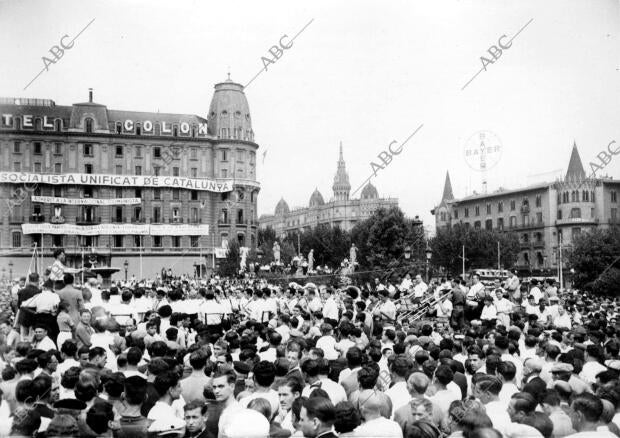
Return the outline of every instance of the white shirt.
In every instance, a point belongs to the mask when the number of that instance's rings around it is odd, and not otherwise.
[[[602,371],[606,371],[607,369],[605,366],[595,361],[590,361],[592,362],[587,362],[583,364],[582,370],[579,374],[580,378],[587,383],[592,384],[596,383],[596,375]]]
[[[329,297],[326,301],[323,307],[323,317],[326,318],[332,319],[338,321],[339,317],[338,307],[335,301],[332,297]]]
[[[171,418],[177,417],[175,410],[172,406],[158,400],[151,409],[148,414],[147,418],[153,420]]]
[[[327,393],[333,406],[342,401],[347,401],[346,391],[343,386],[335,382],[328,378],[323,378],[319,380],[312,386],[309,385],[305,386],[302,392],[302,396],[309,397],[313,390],[319,387]]]
[[[414,286],[414,297],[416,298],[420,298],[424,296],[428,289],[428,286],[423,281]]]
[[[534,300],[536,304],[538,304],[540,299],[543,295],[539,288],[535,286],[530,290],[529,294],[534,296]]]
[[[263,398],[267,400],[270,404],[271,408],[272,416],[278,413],[279,407],[279,395],[275,390],[271,389],[267,392],[255,392],[243,398],[239,402],[241,407],[246,408],[251,400],[258,398]]]
[[[269,421],[259,412],[253,409],[241,408],[231,413],[230,417],[219,429],[218,436],[229,438],[268,438],[270,426]]]
[[[384,316],[386,317],[391,321],[393,321],[396,317],[396,307],[394,303],[390,300],[385,301],[387,302],[381,304],[379,310],[382,317]]]
[[[55,350],[56,346],[54,342],[47,336],[45,336],[41,341],[37,342],[33,342],[33,348],[36,349],[45,350],[43,351]]]
[[[316,348],[322,349],[324,353],[324,358],[328,360],[334,360],[338,359],[340,355],[335,349],[336,341],[333,336],[329,335],[327,336],[323,336],[317,340],[316,344]]]
[[[477,299],[479,295],[484,295],[479,292],[484,291],[485,287],[481,282],[477,283],[472,285],[467,295],[467,298],[472,299]]]
[[[395,411],[399,408],[411,401],[412,397],[407,389],[407,385],[405,381],[396,382],[392,387],[385,391],[385,393],[390,399],[392,403],[392,419],[393,419]]]
[[[504,435],[506,435],[512,422],[508,413],[507,409],[508,405],[500,401],[493,401],[484,405],[486,413],[493,423],[493,427]]]
[[[491,305],[486,305],[482,308],[482,312],[480,318],[482,320],[492,320],[497,318],[497,312],[495,307],[492,303]]]
[[[199,313],[204,315],[204,320],[207,325],[216,325],[221,324],[223,313],[224,315],[224,309],[221,304],[214,300],[205,300],[199,307]]]
[[[453,310],[453,305],[451,301],[447,299],[443,301],[443,302],[441,306],[438,302],[435,306],[436,306],[437,317],[449,317],[451,314]],[[443,307],[444,310],[442,310],[442,305]]]
[[[37,313],[45,312],[50,313],[55,313],[58,307],[60,301],[60,297],[55,293],[45,289],[43,291],[35,295],[23,303],[22,302],[22,307],[35,307]]]
[[[499,400],[506,406],[508,406],[510,400],[513,394],[514,394],[520,391],[515,384],[510,382],[505,382],[502,386],[499,395]]]
[[[277,357],[276,353],[276,349],[272,347],[271,347],[266,350],[258,353],[261,360],[264,361],[275,362],[275,361]]]
[[[389,420],[383,417],[364,422],[353,431],[353,437],[366,438],[372,437],[375,438],[403,438],[402,428],[395,421]]]
[[[569,331],[572,327],[571,319],[569,314],[565,312],[563,315],[559,315],[553,319],[553,325],[557,328],[563,327],[569,329]]]

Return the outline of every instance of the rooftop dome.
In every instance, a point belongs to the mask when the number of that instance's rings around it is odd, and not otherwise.
[[[281,199],[276,206],[275,211],[275,215],[284,215],[289,213],[290,211],[289,207],[286,201],[282,198]]]
[[[227,138],[250,141],[254,141],[249,106],[242,85],[231,80],[229,75],[226,81],[216,84],[214,93],[210,104],[209,113],[207,117],[209,133],[220,138]]]
[[[363,189],[361,193],[361,199],[377,199],[379,196],[376,187],[369,182]]]
[[[309,202],[309,206],[311,207],[324,205],[325,204],[324,199],[322,195],[318,190],[318,188],[315,188],[315,190],[312,194]]]

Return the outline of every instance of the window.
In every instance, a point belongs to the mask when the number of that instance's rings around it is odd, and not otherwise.
[[[142,247],[142,236],[140,235],[135,235],[134,238],[134,247],[138,248]]]
[[[476,230],[480,230],[481,228],[481,222],[479,221],[475,221],[474,224],[474,229]]]
[[[569,201],[569,194],[568,192],[564,192],[562,195],[562,202],[564,203],[568,203]]]
[[[475,207],[475,216],[479,216],[480,214],[480,208],[477,204]]]
[[[542,199],[541,195],[536,195],[535,202],[535,206],[537,207],[541,207],[542,205]]]
[[[610,191],[611,202],[617,203],[617,193],[614,189],[614,191]]]
[[[142,175],[142,166],[135,166],[135,175]]]
[[[62,173],[62,164],[60,163],[55,163],[54,166],[54,173],[58,174]]]
[[[227,152],[226,150],[222,150],[221,153],[221,160],[223,161],[227,161]]]
[[[557,218],[558,220],[562,220],[562,211],[560,208],[557,213]]]
[[[116,133],[118,134],[122,134],[122,124],[119,122],[117,122],[116,125]]]
[[[227,178],[227,169],[221,169],[221,177],[223,178]]]
[[[190,174],[191,178],[197,178],[197,168],[191,168],[190,170]]]
[[[199,236],[190,236],[190,245],[192,248],[196,248],[199,247]]]
[[[485,222],[485,229],[491,231],[493,227],[492,226],[492,219],[487,219]]]
[[[142,217],[142,207],[134,207],[133,214],[133,220],[134,222],[138,222],[141,221]]]
[[[21,154],[21,142],[19,141],[15,141],[13,147],[13,153],[19,154],[20,152]]]
[[[40,142],[34,142],[33,147],[33,153],[37,155],[41,155],[42,153],[42,146]]]
[[[123,211],[123,207],[121,206],[116,206],[115,209],[115,214],[114,216],[115,222],[123,222],[123,216],[124,218]]]
[[[154,147],[153,150],[153,157],[156,158],[161,158],[161,148],[159,147]]]
[[[535,239],[537,243],[543,242],[542,241],[542,233],[540,232],[536,232],[535,235]]]
[[[161,198],[161,189],[157,188],[154,188],[153,191],[153,199],[156,200],[160,200]]]
[[[121,248],[123,245],[123,236],[121,235],[114,235],[113,238],[113,246],[116,248]]]
[[[526,233],[522,235],[522,242],[524,243],[528,243],[529,241],[529,234]]]
[[[172,199],[176,201],[178,201],[180,198],[180,189],[175,189],[177,188],[173,189],[172,190]]]
[[[589,192],[584,190],[582,193],[582,198],[584,202],[588,202],[589,200]]]
[[[516,216],[510,216],[510,221],[509,226],[512,228],[516,227],[517,223],[517,219]]]
[[[135,146],[135,157],[138,158],[142,158],[142,146]]]
[[[12,247],[15,248],[20,248],[21,246],[21,233],[19,232],[13,232],[12,235]]]
[[[115,148],[115,157],[118,158],[122,158],[123,156],[123,146],[117,145]]]
[[[458,219],[459,215],[458,217],[458,210],[454,210],[454,218],[457,219]],[[252,203],[254,200],[254,193],[253,191],[251,195],[252,199]]]
[[[162,247],[162,236],[153,236],[153,247],[160,248]]]
[[[34,172],[37,173],[41,173],[42,169],[41,163],[39,162],[35,162],[34,165]]]
[[[591,218],[594,218],[595,216],[595,209],[593,208],[591,208],[590,211],[591,214],[590,215]]]
[[[141,126],[138,122],[138,124],[136,124],[136,135],[141,135]]]
[[[572,208],[570,214],[570,218],[581,218],[581,209],[579,208]]]
[[[573,241],[580,236],[581,232],[581,228],[577,227],[575,227],[571,229],[571,240]]]
[[[62,197],[62,187],[58,186],[54,186],[53,193],[54,196],[57,197]]]
[[[198,223],[199,219],[199,217],[198,208],[194,207],[191,210],[191,221],[194,223]]]
[[[86,133],[92,133],[93,131],[93,120],[89,118],[85,119],[85,129]]]
[[[14,162],[13,165],[13,170],[16,172],[20,172],[21,170],[21,162]]]
[[[88,143],[86,144],[84,144],[84,149],[83,147],[84,155],[84,156],[91,157],[93,156],[93,145]]]
[[[197,159],[197,149],[196,147],[192,147],[190,150],[190,159]]]
[[[199,200],[198,193],[198,191],[194,190],[190,192],[191,194],[191,199],[192,201],[196,201]]]
[[[85,167],[85,173],[88,174],[92,174],[93,172],[93,165],[91,164],[85,164],[84,169]]]
[[[522,218],[522,225],[525,226],[529,226],[530,222],[530,218],[529,215],[523,215]]]
[[[174,176],[178,177],[179,175],[179,167],[174,167],[172,168],[173,172],[173,176]]]
[[[159,176],[159,173],[161,169],[162,168],[158,166],[154,166],[156,167],[153,167],[153,171],[155,174],[155,176]]]
[[[142,196],[142,189],[140,188],[136,188],[135,191],[135,197],[137,198],[141,198]]]
[[[121,165],[116,165],[115,167],[115,171],[117,175],[121,175],[123,172],[123,166]]]
[[[62,235],[53,235],[52,238],[52,245],[56,247],[63,247],[64,245],[63,239],[64,240]]]
[[[516,204],[515,200],[511,200],[510,203],[510,210],[513,211],[516,209]]]
[[[469,217],[469,208],[465,208],[464,211],[464,217],[467,218]]]
[[[237,153],[237,161],[239,162],[243,162],[245,157],[245,151],[241,150],[238,150]]]
[[[542,224],[543,222],[542,212],[537,212],[536,214],[536,218],[537,224]]]
[[[611,208],[610,213],[610,218],[613,220],[611,221],[616,221],[618,219],[617,214],[617,208]]]
[[[446,214],[445,212],[441,212],[440,215],[440,219],[441,221],[445,221],[446,219]]]
[[[172,236],[172,247],[177,248],[181,247],[181,237],[179,236]]]
[[[123,189],[121,188],[116,188],[116,198],[118,199],[122,199],[123,197]]]
[[[491,205],[492,204],[488,203],[486,205],[486,211],[487,215],[490,215],[491,213]]]
[[[502,218],[498,218],[497,221],[497,229],[501,231],[502,230],[504,229],[504,219]]]
[[[157,206],[156,205],[153,209],[152,222],[157,223],[161,222],[161,207]]]

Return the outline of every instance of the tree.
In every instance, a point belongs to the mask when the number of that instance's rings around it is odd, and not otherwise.
[[[596,228],[573,239],[573,248],[568,257],[568,263],[575,271],[572,284],[579,289],[587,289],[599,294],[605,294],[616,293],[620,287],[620,251],[620,228],[601,229]]]
[[[497,266],[497,243],[500,242],[501,254],[501,266],[505,269],[510,269],[516,262],[519,250],[518,236],[514,233],[472,229],[459,226],[438,229],[436,236],[432,239],[430,244],[433,252],[433,265],[445,268],[449,273],[456,275],[462,273],[462,249],[465,245],[465,266],[466,270],[477,268],[491,268]]]
[[[238,274],[240,267],[240,251],[238,242],[234,239],[228,242],[228,250],[225,258],[220,261],[218,271],[220,276],[229,276],[234,277]]]
[[[389,209],[383,208],[376,210],[371,217],[355,225],[351,232],[351,239],[358,249],[358,262],[362,269],[382,269],[391,268],[395,265],[403,265],[407,263],[402,259],[407,245],[411,249],[412,257],[420,260],[424,251],[424,232],[419,221],[405,218],[404,213],[397,206]]]
[[[274,228],[268,227],[264,229],[259,228],[258,232],[257,243],[257,249],[260,249],[262,252],[261,264],[268,264],[274,261],[273,249],[273,245],[276,240],[276,234]]]

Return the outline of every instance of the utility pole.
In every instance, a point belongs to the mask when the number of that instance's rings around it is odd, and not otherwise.
[[[560,287],[562,290],[563,286],[563,269],[562,262],[563,264],[562,251],[563,237],[561,233],[559,235],[559,277]]]
[[[499,271],[501,268],[501,262],[500,264],[501,258],[500,245],[500,241],[498,241],[497,244],[497,252],[498,250],[497,263],[498,267],[497,268]]]
[[[298,247],[298,255],[300,255],[301,257],[300,242],[300,234],[298,229],[297,233]]]
[[[465,253],[465,247],[463,244],[462,249],[462,255],[458,257],[461,258],[462,258],[462,279],[465,280],[465,260],[466,262]]]

